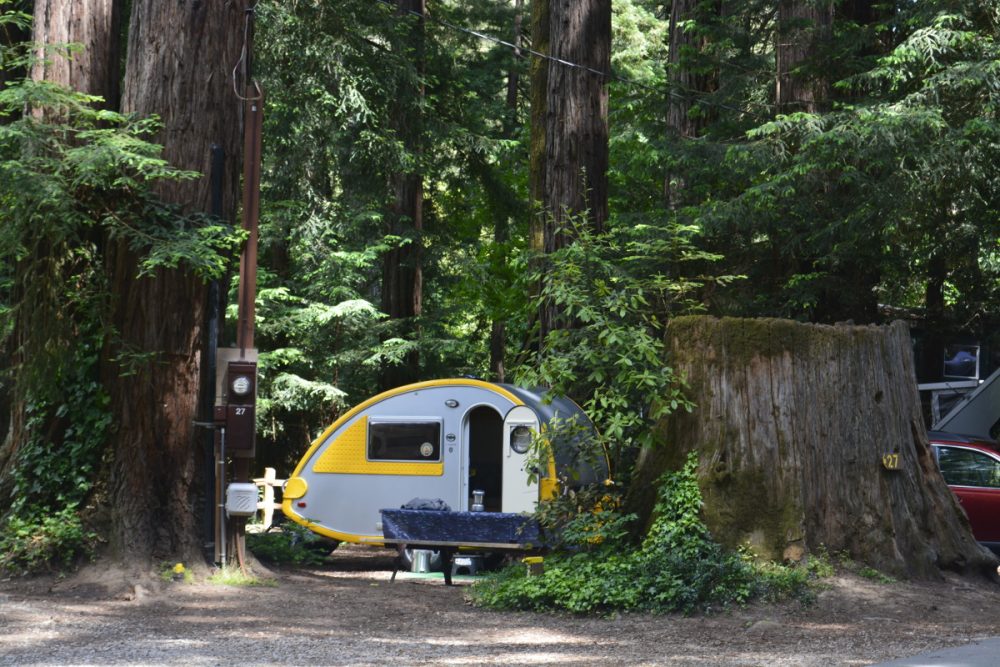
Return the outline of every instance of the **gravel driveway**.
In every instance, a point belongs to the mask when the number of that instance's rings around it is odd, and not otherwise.
[[[465,586],[444,587],[439,580],[401,578],[390,584],[391,559],[387,551],[342,546],[330,567],[276,571],[276,587],[237,588],[206,583],[163,583],[147,577],[145,585],[126,585],[124,573],[92,569],[70,580],[8,580],[0,583],[0,664],[7,665],[539,665],[865,665],[1000,634],[1000,591],[992,584],[953,577],[935,583],[879,583],[850,574],[836,575],[812,605],[755,606],[706,617],[651,616],[637,613],[604,618],[481,611],[465,603]]]

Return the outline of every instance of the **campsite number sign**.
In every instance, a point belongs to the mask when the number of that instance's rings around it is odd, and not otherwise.
[[[899,453],[887,453],[882,456],[882,464],[885,469],[892,471],[896,471],[900,469],[900,457]]]

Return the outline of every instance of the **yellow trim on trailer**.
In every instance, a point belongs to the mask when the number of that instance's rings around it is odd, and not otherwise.
[[[291,476],[299,476],[318,448],[322,446],[332,433],[345,423],[373,405],[398,395],[430,388],[453,386],[467,386],[478,387],[501,395],[513,402],[515,406],[524,405],[523,401],[511,392],[495,384],[479,380],[463,379],[437,380],[428,381],[402,386],[379,394],[359,404],[340,417],[315,440],[297,465]]]
[[[558,482],[556,474],[555,461],[550,449],[548,460],[548,465],[547,476],[539,480],[539,501],[551,500],[557,496],[558,488]]]
[[[376,546],[383,546],[384,536],[372,536],[343,533],[329,528],[304,518],[293,512],[291,507],[292,503],[292,499],[284,499],[282,502],[282,510],[285,515],[296,523],[326,537],[343,542],[370,544]]]
[[[443,476],[443,462],[401,461],[375,461],[367,459],[367,449],[368,439],[367,435],[368,417],[363,416],[345,430],[323,453],[312,467],[313,473],[431,476]]]

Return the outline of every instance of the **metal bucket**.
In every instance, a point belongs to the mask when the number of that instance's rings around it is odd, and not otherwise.
[[[430,565],[432,552],[430,550],[418,549],[412,550],[411,572],[416,573],[425,573],[430,572]]]

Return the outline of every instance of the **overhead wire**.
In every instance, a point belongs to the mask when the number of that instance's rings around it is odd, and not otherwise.
[[[476,37],[511,49],[516,57],[523,58],[533,57],[583,71],[600,77],[658,93],[664,93],[663,89],[610,72],[601,70],[550,55],[527,47],[518,45],[489,34],[454,24],[434,16],[426,12],[422,13],[405,8],[402,12],[431,22],[442,27]],[[748,113],[747,109],[737,107],[702,97],[697,103],[724,109],[738,113]],[[668,89],[666,95],[680,100],[691,101],[690,96]],[[378,3],[401,10],[392,0],[374,0]],[[696,95],[705,95],[702,91],[687,88],[686,92]],[[752,105],[770,109],[774,106],[763,103],[756,103]]]

